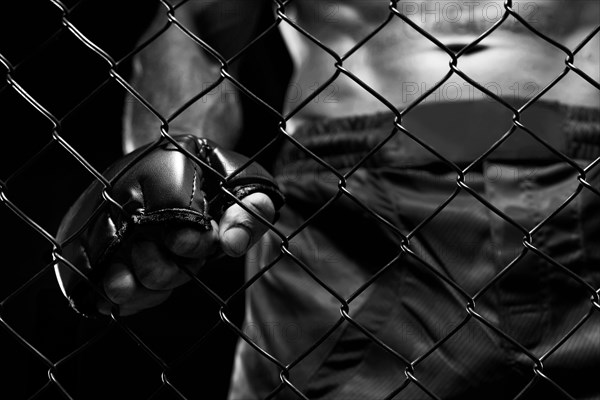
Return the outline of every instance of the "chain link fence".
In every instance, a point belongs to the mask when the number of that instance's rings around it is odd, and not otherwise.
[[[569,49],[537,30],[517,12],[512,1],[506,0],[498,20],[467,48],[450,49],[408,17],[403,2],[391,1],[381,25],[345,54],[337,54],[286,14],[292,1],[273,0],[274,18],[262,22],[260,34],[240,51],[226,59],[179,21],[177,11],[185,2],[108,2],[47,0],[38,3],[2,4],[4,25],[0,53],[4,81],[0,89],[2,136],[0,191],[3,237],[1,242],[3,271],[0,289],[0,338],[2,397],[39,399],[148,398],[185,399],[226,397],[236,340],[241,339],[279,370],[280,382],[266,398],[276,398],[285,391],[301,399],[312,398],[293,382],[293,371],[341,326],[351,325],[403,368],[394,389],[381,398],[400,399],[407,387],[418,387],[423,398],[442,399],[446,394],[434,392],[420,378],[420,370],[445,344],[477,323],[521,354],[530,367],[530,375],[513,398],[527,398],[540,386],[549,388],[552,398],[576,398],[545,370],[544,364],[586,325],[597,323],[600,309],[600,289],[597,281],[591,281],[538,247],[536,240],[548,222],[581,196],[600,197],[597,179],[600,157],[583,165],[537,136],[521,116],[569,73],[600,90],[599,76],[590,76],[578,67],[575,55],[599,34],[599,25],[576,46]],[[112,183],[101,172],[120,155],[120,114],[124,102],[141,102],[162,124],[162,133],[168,137],[168,124],[190,104],[170,115],[161,115],[130,83],[132,58],[168,29],[179,29],[221,65],[219,79],[198,93],[197,102],[227,81],[242,94],[248,128],[265,132],[257,141],[241,143],[250,158],[268,166],[284,142],[292,145],[334,179],[338,193],[314,212],[291,234],[270,226],[280,242],[258,274],[244,279],[240,260],[226,260],[217,268],[205,268],[192,283],[178,290],[168,303],[134,317],[87,320],[70,311],[54,279],[54,264],[64,260],[54,234],[63,214],[92,179],[100,180],[109,194]],[[402,258],[411,258],[440,285],[448,286],[464,304],[463,319],[437,335],[438,339],[415,358],[407,358],[353,317],[353,303]],[[246,291],[285,258],[293,261],[310,279],[333,297],[341,316],[323,335],[293,360],[280,360],[261,345],[260,335],[242,324]],[[472,292],[435,268],[415,239],[443,212],[459,193],[467,193],[512,227],[522,246],[489,282]],[[572,282],[586,301],[580,316],[541,354],[535,353],[492,320],[478,307],[478,301],[515,269],[523,258],[533,256],[545,261],[550,269]],[[454,192],[415,228],[405,231],[371,209],[348,187],[358,173],[390,140],[403,135],[423,148],[453,173]],[[473,186],[468,176],[516,132],[529,135],[573,173],[577,182],[558,207],[533,227],[526,227],[504,212]],[[332,83],[341,76],[353,81],[392,112],[394,129],[347,170],[339,171],[287,133],[286,123],[305,106],[320,96],[327,96]],[[298,255],[308,249],[295,249],[292,241],[340,199],[349,200],[398,237],[396,254],[375,267],[374,272],[351,296],[342,296]],[[508,130],[467,166],[460,166],[403,124],[404,119],[456,75],[509,111]],[[449,56],[448,72],[436,85],[421,92],[401,111],[344,66],[346,61],[393,20],[401,19],[414,35],[421,35]],[[518,108],[461,70],[461,57],[508,21],[520,24],[547,45],[564,54],[564,70]],[[267,81],[289,79],[291,66],[277,32],[283,23],[330,55],[336,71],[286,114],[281,112],[282,96],[269,90]],[[136,42],[158,9],[163,11],[166,24],[142,44]],[[300,335],[304,326],[283,327],[274,323],[260,328],[263,335]],[[232,75],[230,65],[243,59],[246,67],[241,77]],[[269,64],[251,65],[257,59],[273,61],[274,67]],[[591,340],[599,346],[600,332]]]

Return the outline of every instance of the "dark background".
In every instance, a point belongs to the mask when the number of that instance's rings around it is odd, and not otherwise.
[[[0,248],[0,397],[13,399],[46,399],[63,398],[55,383],[49,384],[49,364],[58,364],[51,375],[75,399],[112,399],[179,398],[169,389],[161,386],[161,367],[131,336],[136,335],[157,355],[174,368],[167,370],[167,379],[187,398],[222,399],[227,393],[236,335],[223,324],[211,329],[219,321],[217,304],[192,283],[184,286],[164,305],[124,320],[129,333],[107,320],[85,320],[70,310],[56,283],[52,266],[52,242],[39,233],[40,228],[53,237],[64,214],[77,197],[93,181],[93,176],[55,140],[51,122],[7,84],[8,70],[0,65],[0,179],[3,185],[4,202],[0,204],[1,241]],[[121,155],[121,116],[126,91],[112,80],[100,87],[109,77],[109,64],[62,27],[60,10],[48,0],[4,2],[0,14],[0,54],[15,68],[10,76],[62,124],[57,134],[98,170],[102,171]],[[64,2],[71,10],[68,19],[86,36],[115,59],[120,60],[133,49],[139,36],[150,22],[158,3],[146,0],[104,1]],[[281,83],[289,77],[290,65],[279,36],[270,34],[244,57],[239,79],[268,103],[278,107],[282,100]],[[277,118],[249,99],[243,98],[247,133],[239,150],[247,154],[257,151],[275,134]],[[241,260],[230,260],[205,269],[199,277],[222,297],[233,291],[244,282]],[[243,300],[240,296],[230,307],[228,314],[239,326],[243,313]],[[10,210],[8,201],[39,228],[34,228]],[[118,73],[127,78],[130,73],[130,58],[118,67]],[[268,167],[276,148],[272,147],[260,161]],[[271,21],[266,18],[262,27],[267,27]],[[183,355],[182,362],[172,364]]]

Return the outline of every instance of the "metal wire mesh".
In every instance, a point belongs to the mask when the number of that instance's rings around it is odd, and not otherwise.
[[[599,90],[600,83],[575,65],[575,55],[600,32],[600,25],[571,50],[542,33],[515,11],[513,1],[505,0],[502,17],[467,47],[454,51],[406,16],[398,1],[391,1],[381,25],[343,55],[335,53],[286,14],[291,1],[274,0],[275,18],[265,30],[235,55],[225,58],[178,20],[177,9],[187,2],[171,4],[165,0],[152,6],[136,4],[136,14],[140,9],[162,7],[167,22],[142,45],[133,46],[137,32],[130,33],[129,45],[113,51],[103,47],[101,34],[94,38],[86,33],[89,28],[78,21],[87,6],[94,13],[90,0],[73,2],[50,0],[39,8],[54,20],[25,56],[0,52],[5,82],[0,93],[8,99],[9,108],[3,111],[2,122],[10,119],[12,113],[23,112],[27,119],[5,125],[3,157],[8,161],[9,152],[19,153],[14,162],[4,166],[0,183],[3,225],[11,227],[2,244],[5,283],[0,294],[0,323],[5,331],[0,340],[5,353],[1,380],[7,384],[14,378],[23,398],[90,398],[92,393],[82,394],[73,382],[86,371],[73,371],[85,357],[116,367],[123,362],[149,378],[135,383],[137,398],[190,398],[214,390],[214,379],[178,382],[182,369],[197,369],[206,379],[206,353],[221,360],[226,365],[232,353],[219,341],[216,353],[209,353],[216,334],[243,340],[280,370],[280,383],[267,398],[275,398],[284,390],[290,390],[299,398],[310,398],[292,381],[290,372],[344,324],[350,324],[404,366],[404,377],[385,399],[399,398],[407,385],[418,386],[425,397],[435,399],[444,398],[444,393],[435,393],[419,380],[419,366],[472,322],[485,326],[528,358],[532,376],[515,398],[523,398],[540,382],[548,384],[565,398],[574,398],[545,373],[544,363],[600,310],[600,290],[535,246],[536,235],[553,217],[584,192],[600,197],[600,190],[587,179],[600,162],[600,157],[584,167],[552,147],[522,122],[522,114],[570,73],[575,74]],[[183,346],[173,338],[167,351],[151,337],[144,337],[161,316],[154,316],[150,322],[134,318],[126,319],[113,315],[110,321],[89,322],[81,339],[72,338],[80,323],[60,299],[59,288],[51,285],[53,265],[60,260],[74,268],[62,255],[62,246],[53,236],[60,216],[48,217],[47,207],[64,210],[70,199],[63,193],[78,193],[91,178],[100,181],[104,187],[105,201],[114,202],[110,195],[113,182],[100,173],[108,161],[117,157],[116,151],[95,152],[87,149],[85,143],[97,139],[75,135],[70,125],[79,118],[102,119],[107,110],[95,109],[97,98],[123,98],[140,103],[161,122],[161,134],[181,149],[169,134],[169,125],[190,106],[211,92],[225,81],[236,87],[248,101],[275,121],[278,130],[253,153],[251,161],[258,159],[282,141],[291,143],[336,179],[338,192],[289,235],[265,221],[281,241],[270,263],[245,281],[220,283],[212,276],[194,276],[193,283],[180,296],[194,299],[188,304],[209,303],[205,310],[194,307],[182,311],[180,329],[189,329],[189,319],[201,319]],[[352,317],[353,302],[402,257],[410,257],[463,299],[465,317],[416,359],[407,359]],[[529,253],[541,257],[589,296],[589,307],[578,322],[542,354],[535,354],[481,313],[476,303]],[[341,316],[321,338],[290,362],[285,362],[270,354],[241,324],[240,303],[246,290],[277,265],[283,257],[291,260],[336,300]],[[460,192],[466,192],[512,226],[522,236],[522,250],[489,282],[472,295],[425,260],[413,240]],[[455,173],[456,189],[428,218],[407,233],[364,204],[347,186],[358,170],[394,137],[403,134],[430,152]],[[512,136],[520,128],[575,171],[579,185],[552,214],[530,229],[511,218],[470,185],[468,174]],[[341,296],[305,263],[291,241],[340,198],[347,198],[399,237],[397,254],[382,266],[350,296]],[[351,80],[393,112],[395,129],[343,174],[308,149],[286,130],[286,123],[311,101],[320,96],[342,75]],[[507,132],[467,167],[457,165],[402,124],[411,111],[455,76],[460,77],[512,113],[512,123]],[[564,70],[518,109],[461,70],[459,59],[511,18],[565,56]],[[398,18],[449,56],[448,73],[401,111],[346,67],[345,62],[387,25]],[[230,66],[275,31],[284,23],[331,56],[336,71],[285,115],[232,73]],[[128,81],[130,59],[168,29],[179,29],[220,64],[220,77],[170,115],[161,115]],[[51,95],[38,92],[27,74],[39,66],[31,60],[43,54],[45,58],[60,41],[69,41],[80,47],[79,65],[88,62],[95,77],[62,107],[53,104]],[[47,65],[48,77],[59,76],[58,87],[77,86],[77,73],[60,63],[57,70]],[[106,376],[86,376],[85,381],[97,386],[115,386],[124,379],[108,372]],[[39,181],[40,170],[59,157],[65,164],[50,181]],[[134,18],[120,7],[104,7],[105,14],[120,15],[124,27]],[[22,313],[39,312],[36,329]],[[19,27],[27,24],[24,16],[10,15]],[[121,343],[114,355],[110,353],[111,343]],[[29,259],[17,251],[40,253]],[[117,133],[107,137],[117,147]],[[202,164],[193,154],[185,152],[190,159]],[[119,132],[114,121],[106,124]],[[6,261],[12,257],[27,261]],[[226,375],[229,367],[217,371]],[[50,198],[67,197],[59,202]],[[227,379],[217,380],[223,386]]]

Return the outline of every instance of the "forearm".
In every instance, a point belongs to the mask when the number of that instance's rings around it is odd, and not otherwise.
[[[133,62],[132,85],[164,118],[168,118],[183,105],[219,79],[219,64],[197,44],[174,25],[136,56]],[[220,86],[197,100],[169,123],[169,132],[190,133],[210,139],[227,148],[233,148],[239,138],[241,130],[241,112],[238,95],[232,84],[224,80]],[[123,134],[125,152],[127,153],[160,137],[161,121],[133,96],[129,96],[125,104]],[[149,29],[147,35],[157,31],[166,20],[165,16],[157,18]],[[182,11],[176,16],[185,27],[192,26],[192,19]]]

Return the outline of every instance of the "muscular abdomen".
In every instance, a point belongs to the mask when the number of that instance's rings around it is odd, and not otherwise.
[[[393,17],[383,29],[344,60],[342,66],[398,108],[402,108],[414,101],[448,74],[451,57],[435,43],[398,17]],[[458,58],[458,68],[491,92],[519,105],[536,95],[563,71],[567,55],[531,31],[514,17],[510,16],[476,48]],[[336,72],[335,57],[284,22],[281,27],[297,69],[288,89],[286,110],[291,111],[310,96],[315,97],[298,112],[297,117],[338,116],[368,113],[387,109],[384,104],[343,74],[330,84],[325,84]],[[287,8],[286,12],[299,25],[329,49],[342,57],[386,20],[389,14],[388,1],[382,0],[365,1],[355,0],[333,2],[306,0],[293,3],[297,8]],[[453,2],[421,1],[398,3],[397,10],[453,51],[457,51],[477,38],[501,19],[505,11],[504,1]],[[573,50],[600,22],[600,3],[591,0],[567,1],[548,0],[544,1],[513,2],[512,9],[537,31]],[[547,100],[556,100],[568,104],[600,106],[600,95],[597,89],[574,73],[570,73],[543,97]],[[456,74],[449,79],[425,101],[453,101],[485,98],[484,94]],[[600,75],[598,50],[600,42],[597,36],[576,55],[575,65],[595,80]]]

